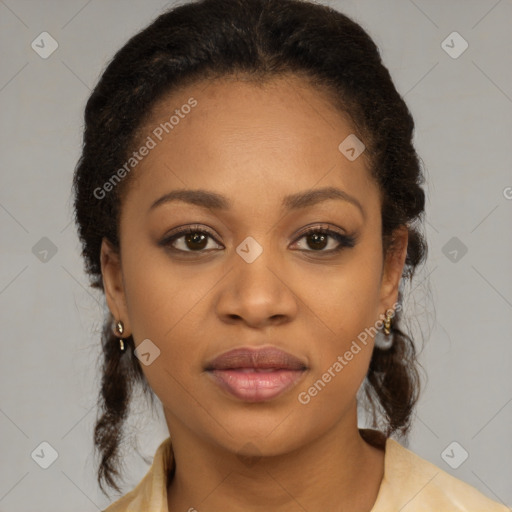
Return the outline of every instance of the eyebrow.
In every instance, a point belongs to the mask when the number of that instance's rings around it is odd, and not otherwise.
[[[335,187],[326,187],[284,196],[281,206],[287,210],[295,210],[310,207],[327,200],[340,200],[348,202],[356,206],[365,218],[365,210],[359,201],[355,197],[340,189]],[[149,209],[150,211],[163,204],[175,201],[180,201],[195,205],[209,209],[222,210],[229,210],[232,206],[232,202],[226,197],[217,193],[201,189],[182,189],[169,192],[153,202]]]

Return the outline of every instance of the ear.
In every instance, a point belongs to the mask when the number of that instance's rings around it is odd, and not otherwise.
[[[406,226],[400,226],[393,231],[393,240],[388,250],[384,263],[382,274],[381,285],[380,303],[381,313],[389,309],[393,309],[393,305],[398,301],[398,291],[407,253],[408,237],[408,230]]]
[[[109,309],[116,321],[121,320],[124,325],[124,332],[123,337],[131,335],[131,329],[129,321],[122,273],[121,262],[119,253],[105,237],[102,240],[100,257],[102,276],[106,299]]]

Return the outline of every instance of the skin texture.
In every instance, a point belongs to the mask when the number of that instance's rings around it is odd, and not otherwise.
[[[120,258],[105,239],[102,246],[102,271],[108,305],[115,318],[124,321],[126,336],[133,334],[136,345],[149,338],[160,350],[160,356],[142,370],[162,403],[173,446],[177,469],[168,491],[169,510],[182,510],[307,511],[334,510],[369,511],[374,504],[383,474],[384,453],[362,440],[357,429],[356,394],[369,368],[373,339],[306,405],[299,403],[298,394],[313,385],[361,333],[396,303],[407,246],[407,230],[397,230],[396,247],[385,260],[382,255],[380,200],[379,189],[370,176],[364,154],[350,162],[337,147],[354,130],[323,94],[298,77],[285,76],[260,85],[245,80],[225,79],[192,85],[160,101],[142,135],[146,136],[192,96],[199,103],[137,166],[122,204],[120,224]],[[298,384],[276,398],[262,403],[246,403],[223,392],[203,370],[207,361],[232,348],[270,346],[280,348],[307,362],[308,369]],[[226,196],[232,203],[230,210],[214,210],[176,200],[150,210],[151,203],[170,191],[187,188],[213,191]],[[280,204],[285,195],[333,186],[357,198],[364,211],[347,201],[330,199],[306,208],[287,211]],[[214,236],[203,243],[200,255],[183,237],[174,241],[175,252],[158,244],[175,228],[197,224]],[[325,227],[356,237],[355,245],[330,254],[325,252],[340,245],[333,237],[320,247],[301,234],[309,226]],[[253,263],[247,263],[235,250],[250,235],[264,251]]]

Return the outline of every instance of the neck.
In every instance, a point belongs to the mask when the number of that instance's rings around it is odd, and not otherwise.
[[[169,511],[188,510],[196,509],[202,512],[229,510],[289,512],[299,510],[311,512],[346,510],[354,512],[369,512],[376,500],[384,470],[384,451],[374,447],[362,439],[357,427],[357,416],[355,410],[350,418],[337,424],[331,431],[290,452],[278,455],[261,457],[243,457],[198,437],[166,413],[167,422],[172,433],[173,449],[176,471],[168,489],[168,501]]]

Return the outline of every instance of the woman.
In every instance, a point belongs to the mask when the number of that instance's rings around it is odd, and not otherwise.
[[[104,291],[109,310],[103,333],[104,366],[101,393],[102,413],[95,430],[95,445],[102,456],[97,479],[117,489],[119,449],[133,386],[139,383],[150,398],[161,401],[170,436],[157,449],[152,467],[137,487],[108,508],[108,512],[129,511],[307,510],[394,511],[398,510],[505,511],[504,507],[406,449],[389,436],[407,434],[419,389],[413,340],[401,330],[402,280],[410,279],[427,254],[419,223],[424,212],[423,178],[412,140],[414,122],[369,36],[351,19],[327,7],[298,0],[206,0],[177,7],[161,15],[116,54],[87,102],[83,153],[75,173],[75,210],[86,266],[94,286]],[[373,429],[358,429],[358,403],[374,415]]]

